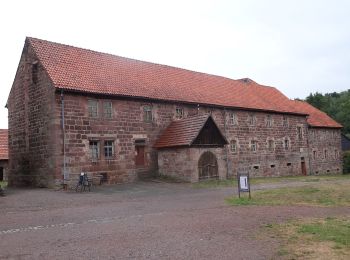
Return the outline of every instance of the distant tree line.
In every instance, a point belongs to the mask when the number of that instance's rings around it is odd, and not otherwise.
[[[317,92],[314,94],[311,93],[306,99],[307,102],[317,108],[326,113],[331,117],[338,122],[343,125],[342,132],[350,138],[350,88],[349,90],[338,93],[335,92],[331,93],[322,94]]]

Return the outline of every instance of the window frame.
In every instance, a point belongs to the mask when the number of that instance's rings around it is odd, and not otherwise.
[[[283,145],[283,146],[285,150],[289,150],[290,148],[290,140],[288,138],[284,138]]]
[[[143,108],[143,121],[146,122],[152,122],[153,120],[153,115],[152,106],[150,105],[144,105]]]
[[[90,159],[94,162],[98,161],[100,158],[100,141],[98,140],[92,139],[94,140],[89,140],[89,147],[90,155]],[[94,144],[91,143],[96,143],[96,145]],[[94,156],[95,155],[97,156]]]
[[[250,143],[250,148],[251,152],[257,152],[258,148],[258,141],[256,140],[251,140]]]
[[[232,125],[237,125],[237,118],[236,113],[232,112],[229,114],[229,124]]]
[[[268,114],[267,116],[266,114],[266,127],[272,127],[273,126],[272,115]]]
[[[288,127],[289,125],[289,121],[287,116],[285,115],[283,115],[282,118],[282,126],[284,127]]]
[[[110,159],[114,157],[115,155],[115,153],[114,140],[113,140],[107,139],[109,140],[104,140],[103,144],[104,144],[103,148],[104,152],[104,156],[106,159]],[[110,142],[112,143],[110,144],[105,144],[109,142]],[[108,153],[111,152],[111,154]]]
[[[297,126],[297,139],[299,140],[303,140],[303,130],[302,126]]]
[[[175,118],[179,120],[184,118],[184,109],[181,107],[176,107],[175,110]]]
[[[237,153],[238,151],[238,141],[236,139],[232,139],[230,142],[230,149],[231,153]]]
[[[256,116],[255,113],[249,113],[248,116],[248,124],[251,126],[255,126],[257,122]]]
[[[94,99],[88,99],[88,116],[91,118],[98,118],[99,114],[98,104],[99,104],[98,100]],[[91,106],[92,103],[96,104],[96,106]],[[94,111],[94,109],[95,107],[96,108],[95,110],[97,111]]]
[[[113,106],[112,101],[104,101],[103,104],[103,114],[104,118],[113,118]],[[106,104],[110,104],[110,107],[106,107]]]

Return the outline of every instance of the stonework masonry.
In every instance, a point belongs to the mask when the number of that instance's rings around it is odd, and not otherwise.
[[[252,176],[280,176],[308,174],[320,174],[341,172],[340,129],[309,128],[306,120],[307,116],[240,109],[231,109],[193,104],[169,102],[138,98],[131,98],[64,91],[62,92],[55,87],[30,46],[26,45],[23,51],[14,83],[7,104],[9,115],[9,156],[10,160],[8,177],[10,186],[30,185],[40,187],[48,187],[63,183],[63,169],[66,168],[67,178],[66,182],[75,183],[81,171],[97,176],[103,176],[108,183],[122,183],[135,181],[139,176],[160,174],[173,176],[192,182],[198,181],[198,160],[203,152],[210,151],[217,157],[219,177],[222,179],[235,177],[238,172],[250,172]],[[172,120],[176,120],[181,108],[185,117],[201,114],[210,113],[229,143],[223,148],[198,148],[180,147],[172,149],[154,149],[153,145]]]

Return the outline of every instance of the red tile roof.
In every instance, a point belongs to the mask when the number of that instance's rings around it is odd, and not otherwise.
[[[0,129],[0,160],[8,160],[8,130],[6,129]]]
[[[260,85],[250,80],[233,80],[228,78],[162,65],[117,56],[74,47],[33,38],[27,38],[27,42],[32,46],[38,58],[48,73],[56,88],[74,91],[121,96],[148,98],[158,100],[175,101],[230,107],[300,114],[305,114],[300,111],[296,111],[288,98],[275,88]]]
[[[330,117],[325,113],[319,110],[306,102],[302,101],[294,100],[292,101],[294,104],[296,109],[298,109],[308,114],[309,114],[307,121],[310,126],[317,127],[341,128],[342,128],[342,125],[338,123]]]
[[[185,118],[180,120],[172,121],[162,134],[153,147],[158,148],[162,148],[180,146],[189,146],[193,143],[208,120],[212,116],[208,115],[198,115]],[[226,139],[223,135],[223,138],[226,142]],[[213,121],[215,125],[215,121],[213,120]]]

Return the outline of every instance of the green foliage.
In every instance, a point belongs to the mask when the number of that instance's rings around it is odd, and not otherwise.
[[[270,189],[258,191],[253,190],[251,200],[245,197],[239,198],[236,196],[225,199],[227,203],[234,206],[261,205],[298,205],[321,206],[350,206],[350,201],[349,176],[345,177],[340,179],[344,180],[340,183],[335,181],[321,182],[317,182],[300,187],[287,187],[275,189]]]
[[[310,234],[314,236],[316,240],[323,241],[330,241],[334,242],[339,246],[345,246],[350,248],[350,220],[343,220],[331,218],[327,218],[325,221],[321,221],[314,223],[302,224],[298,231],[298,232],[303,233]]]
[[[350,90],[348,90],[343,92],[337,93],[336,92],[323,94],[317,92],[314,94],[311,93],[306,99],[307,102],[317,108],[326,113],[335,120],[340,123],[344,126],[343,131],[345,134],[349,135],[350,133]]]
[[[343,156],[343,173],[346,174],[350,174],[350,152],[345,152]]]

